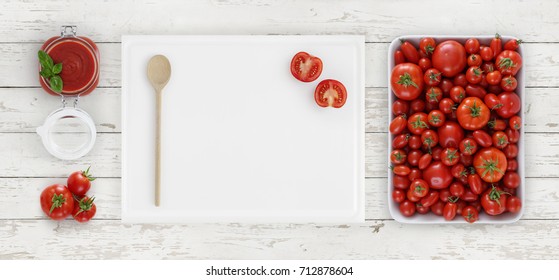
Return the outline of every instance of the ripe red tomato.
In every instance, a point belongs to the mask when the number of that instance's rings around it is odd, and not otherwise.
[[[423,73],[421,69],[418,65],[411,63],[403,63],[395,66],[392,71],[391,78],[391,84],[392,90],[397,97],[404,100],[412,100],[418,98],[422,92],[424,84],[423,77]]]
[[[424,101],[421,99],[415,99],[410,102],[410,113],[412,114],[418,112],[423,112],[425,109],[425,101]]]
[[[394,138],[392,142],[392,146],[396,149],[400,149],[406,147],[408,144],[410,136],[409,134],[401,134],[395,137]]]
[[[483,191],[483,184],[481,178],[478,174],[474,173],[472,173],[468,175],[468,184],[470,187],[471,192],[477,195],[481,194]]]
[[[466,94],[465,89],[461,86],[455,86],[451,88],[450,93],[450,98],[456,103],[461,103],[466,96]]]
[[[508,188],[513,189],[515,189],[519,187],[521,178],[520,177],[518,173],[514,171],[507,171],[503,177],[503,185]]]
[[[443,211],[445,204],[445,203],[440,200],[439,200],[433,204],[430,208],[432,213],[433,213],[438,216],[442,216],[443,215]]]
[[[520,130],[520,129],[522,126],[522,121],[520,116],[512,116],[509,120],[509,127],[513,129],[514,130]]]
[[[460,163],[458,163],[451,168],[451,173],[454,178],[460,178],[464,176],[467,176],[468,174],[466,170],[464,165]]]
[[[397,165],[398,164],[402,164],[406,162],[407,156],[405,151],[396,149],[391,152],[390,157],[392,163]]]
[[[514,91],[517,87],[517,82],[516,78],[512,76],[507,76],[509,77],[505,77],[502,79],[500,84],[502,89],[505,91]]]
[[[400,203],[399,208],[400,211],[403,216],[408,217],[414,215],[416,210],[415,203],[412,202],[408,200],[403,201],[405,202]]]
[[[456,148],[448,147],[450,148],[445,148],[441,154],[441,159],[442,163],[448,166],[452,166],[458,163],[459,159],[459,154],[457,149]]]
[[[316,87],[314,95],[316,103],[321,107],[329,107],[338,108],[342,107],[345,103],[347,98],[347,92],[345,87],[340,81],[329,79],[327,79],[320,82]]]
[[[517,171],[518,167],[518,163],[517,160],[513,159],[508,159],[507,162],[507,171]]]
[[[442,72],[443,76],[448,77],[453,77],[460,73],[466,67],[467,63],[466,51],[463,46],[459,43],[453,40],[449,40],[441,43],[436,47],[432,57],[432,63],[434,67]]]
[[[434,160],[439,161],[441,158],[440,154],[441,155],[443,148],[440,146],[435,146],[431,151],[433,161]]]
[[[507,211],[508,211],[512,213],[516,213],[520,212],[522,204],[521,201],[521,199],[516,196],[510,196],[507,198],[506,205]]]
[[[484,101],[487,106],[492,110],[495,110],[503,106],[500,103],[500,101],[496,94],[491,93],[484,95]]]
[[[447,201],[446,203],[443,210],[443,216],[445,220],[449,221],[454,219],[457,213],[457,206],[456,202],[458,198],[455,199]]]
[[[65,219],[69,215],[70,215],[74,207],[74,199],[72,194],[66,186],[59,184],[55,184],[47,187],[43,190],[40,196],[40,201],[43,212],[53,220],[61,220]]]
[[[467,155],[472,155],[476,153],[478,148],[478,145],[476,141],[472,138],[465,138],[460,142],[459,147],[461,153]]]
[[[466,77],[467,81],[471,84],[477,84],[481,82],[482,80],[482,71],[479,67],[473,66],[471,68],[470,66],[466,72]]]
[[[407,61],[416,64],[419,62],[420,57],[418,51],[410,42],[406,41],[401,41],[402,44],[401,44],[400,48],[402,51]]]
[[[462,213],[462,217],[469,223],[473,223],[479,219],[479,214],[477,209],[473,206],[467,206],[463,208]]]
[[[502,49],[502,41],[501,37],[497,32],[495,36],[491,41],[490,43],[490,47],[493,53],[494,54],[496,55],[501,53]]]
[[[507,198],[505,193],[499,187],[493,187],[485,191],[481,198],[481,204],[485,212],[489,215],[498,215],[503,213],[506,209],[506,204]]]
[[[468,202],[473,202],[478,200],[478,195],[472,192],[471,189],[467,188],[466,188],[464,193],[463,196],[460,197],[460,199]]]
[[[502,130],[506,129],[507,124],[506,123],[504,120],[500,119],[494,119],[488,122],[488,127],[492,129],[493,130]]]
[[[425,37],[427,38],[422,38],[419,43],[419,49],[428,55],[430,55],[434,52],[436,44],[435,40],[434,39],[430,37]]]
[[[438,201],[439,201],[439,192],[434,190],[431,190],[427,195],[420,200],[420,202],[423,206],[428,207],[432,206],[433,205]]]
[[[445,165],[440,161],[435,161],[430,164],[423,172],[423,178],[428,184],[431,188],[436,189],[445,189],[450,185],[453,180],[453,178],[449,167]]]
[[[481,150],[475,155],[474,160],[474,165],[477,174],[481,177],[483,181],[491,183],[498,182],[502,178],[505,173],[507,166],[507,158],[503,152],[495,148],[485,148]]]
[[[482,100],[476,97],[466,97],[462,102],[457,109],[457,117],[458,121],[463,128],[469,130],[477,130],[485,127],[490,117],[490,109],[486,106]]]
[[[417,150],[413,150],[409,151],[408,156],[408,163],[412,166],[418,166],[419,161],[423,154],[421,151],[416,149]]]
[[[412,188],[409,188],[407,192],[406,193],[406,197],[409,201],[414,202],[418,202],[422,199],[414,195],[414,192]]]
[[[408,176],[411,171],[411,170],[408,166],[404,165],[395,165],[397,166],[393,166],[392,169],[393,173],[400,176]]]
[[[503,150],[507,159],[513,159],[517,157],[518,155],[518,146],[515,144],[508,144]]]
[[[421,170],[423,170],[429,166],[432,160],[432,155],[428,153],[422,155],[418,162],[418,168]]]
[[[518,52],[510,50],[505,50],[498,54],[495,60],[495,64],[498,70],[504,75],[510,75],[515,76],[522,66],[522,58]]]
[[[490,147],[492,144],[492,139],[490,135],[486,132],[482,130],[477,130],[472,133],[474,139],[480,146],[485,147]]]
[[[465,191],[464,185],[462,183],[458,182],[454,182],[450,185],[449,190],[451,195],[454,196],[459,197],[463,195]]]
[[[413,180],[417,179],[421,179],[422,177],[422,173],[420,169],[416,168],[411,168],[410,174],[408,176],[409,180],[413,182]]]
[[[428,103],[438,104],[439,102],[442,98],[443,94],[442,90],[438,87],[434,86],[427,89],[425,94],[425,98]]]
[[[446,114],[450,114],[453,112],[455,104],[453,100],[449,98],[443,98],[439,103],[439,110]]]
[[[481,70],[482,69],[484,73],[489,73],[494,71],[495,70],[495,66],[493,62],[491,61],[484,61],[481,66]]]
[[[394,101],[392,105],[392,113],[397,116],[402,115],[406,115],[408,114],[410,109],[410,105],[408,101],[400,100],[402,99],[398,99]]]
[[[492,138],[493,146],[499,149],[502,149],[508,145],[508,138],[504,132],[500,131],[496,131],[492,136]]]
[[[409,137],[409,141],[408,144],[409,148],[414,149],[420,149],[422,145],[422,143],[421,139],[419,135],[413,135]]]
[[[422,112],[417,112],[419,113],[415,113],[409,117],[407,126],[409,131],[413,134],[419,135],[424,131],[429,128],[428,123],[427,114],[426,114]]]
[[[502,93],[498,96],[499,100],[499,104],[503,105],[496,110],[498,115],[503,118],[509,118],[517,114],[520,110],[521,105],[521,101],[518,95],[513,92],[506,92]]]
[[[407,190],[409,187],[411,182],[410,181],[407,176],[405,176],[393,175],[393,186],[398,189]]]
[[[508,41],[504,44],[504,50],[509,50],[516,51],[519,47],[519,45],[524,41],[517,39],[512,39]]]
[[[483,99],[487,93],[485,89],[480,85],[469,84],[465,87],[466,95],[466,96],[471,97],[477,97],[481,99]]]
[[[480,55],[476,54],[472,54],[468,57],[467,62],[468,66],[474,66],[478,67],[481,66],[483,61]]]
[[[509,127],[509,128],[506,129],[505,132],[508,138],[509,142],[514,144],[518,142],[520,137],[520,132]]]
[[[73,209],[72,214],[75,220],[81,223],[86,222],[90,220],[95,216],[96,212],[96,206],[94,202],[95,198],[94,197],[90,198],[86,196],[76,202]]]
[[[426,181],[425,181],[421,179],[417,179],[413,181],[410,186],[410,189],[413,193],[413,195],[419,198],[422,198],[426,196],[429,192],[429,186]]]
[[[389,129],[390,133],[394,134],[398,134],[402,133],[405,129],[407,125],[407,121],[405,117],[405,115],[400,115],[393,119],[391,123],[390,124]]]
[[[447,78],[443,78],[440,83],[439,86],[445,95],[449,93],[451,89],[454,85],[452,81],[451,80]]]
[[[321,74],[323,68],[323,64],[320,58],[311,55],[305,52],[298,52],[293,58],[291,62],[291,72],[294,77],[300,81],[305,82],[311,82],[317,79]]]
[[[402,51],[400,50],[396,50],[394,54],[394,59],[395,65],[401,64],[406,62],[405,57]]]
[[[461,73],[457,75],[456,75],[453,80],[453,85],[455,86],[459,86],[463,87],[467,86],[468,82],[466,75],[467,74]]]
[[[432,66],[431,60],[428,58],[421,58],[418,63],[418,65],[424,72],[431,68]]]
[[[493,59],[494,55],[492,49],[486,46],[482,46],[481,48],[480,46],[480,51],[479,53],[481,57],[484,61],[489,61]],[[489,72],[487,71],[483,70],[486,72]]]
[[[457,122],[447,121],[442,126],[438,128],[439,143],[443,148],[452,147],[457,147],[464,137],[464,131]]]
[[[84,171],[78,171],[74,172],[68,177],[67,181],[67,185],[70,192],[79,197],[84,196],[89,190],[91,186],[91,181],[94,181],[95,179],[89,172],[91,167],[89,167]]]
[[[501,82],[501,72],[497,71],[493,71],[488,73],[487,72],[486,79],[487,83],[491,85],[499,85]]]
[[[422,205],[421,203],[416,203],[416,212],[420,214],[426,214],[430,212],[430,208]]]
[[[429,112],[428,117],[428,124],[431,126],[435,127],[439,127],[443,125],[445,123],[446,119],[444,113],[439,110],[433,110]]]
[[[394,189],[392,193],[392,197],[395,202],[400,203],[404,201],[406,197],[406,195],[404,191],[400,189]]]
[[[421,137],[423,145],[425,148],[429,149],[437,145],[438,143],[438,133],[432,130],[426,130],[422,132]]]
[[[474,54],[478,53],[480,49],[480,45],[479,41],[475,38],[471,38],[467,40],[466,41],[464,45],[465,49],[465,51],[469,54]]]
[[[424,81],[426,85],[431,86],[437,86],[441,81],[441,72],[438,70],[434,68],[429,68],[431,69],[426,70],[424,74]]]

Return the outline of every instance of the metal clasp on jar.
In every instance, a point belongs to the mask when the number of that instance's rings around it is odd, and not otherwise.
[[[64,37],[75,37],[76,35],[77,30],[77,26],[73,25],[67,25],[65,26],[61,26],[61,36]]]

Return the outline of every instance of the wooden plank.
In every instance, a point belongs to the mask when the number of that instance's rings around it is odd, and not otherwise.
[[[492,34],[496,31],[506,34],[519,34],[527,41],[546,42],[559,42],[559,33],[555,12],[559,7],[556,1],[492,0],[483,2],[483,9],[479,1],[461,1],[459,6],[447,1],[430,0],[419,3],[385,0],[372,2],[355,0],[339,2],[253,0],[190,1],[186,6],[182,0],[166,1],[164,10],[159,2],[146,0],[140,1],[127,0],[116,3],[96,1],[51,1],[5,1],[1,13],[3,23],[0,27],[0,38],[6,42],[41,42],[51,35],[57,35],[61,23],[79,25],[79,34],[86,34],[96,41],[119,42],[121,34],[240,34],[335,34],[365,34],[368,41],[388,42],[398,35],[434,33],[443,34]],[[472,20],[472,13],[484,21]]]
[[[97,141],[92,151],[87,155],[78,160],[70,161],[58,160],[48,154],[44,148],[38,135],[31,133],[0,133],[0,177],[62,177],[72,170],[78,170],[91,165],[95,166],[97,177],[120,177],[120,133],[108,133],[98,134]],[[559,177],[559,139],[556,134],[532,133],[526,135],[526,177]],[[367,133],[365,152],[366,177],[386,177],[388,172],[387,157],[387,135],[383,133]]]
[[[53,111],[61,107],[61,99],[46,93],[40,88],[0,88],[0,132],[35,132],[37,127],[42,126],[47,116]],[[120,89],[116,88],[99,88],[90,95],[80,98],[78,106],[90,114],[94,121],[98,132],[121,132],[121,109],[120,104],[121,100]],[[71,105],[74,99],[70,99],[69,104]]]
[[[66,178],[0,178],[0,220],[7,219],[46,219],[39,206],[38,198],[42,190],[47,186],[53,184],[65,184]],[[526,183],[526,194],[525,213],[521,219],[559,219],[559,189],[555,187],[559,182],[558,178],[527,178]],[[121,180],[117,178],[100,178],[92,182],[92,187],[89,193],[96,197],[97,213],[94,219],[121,219]],[[392,219],[388,211],[387,200],[387,178],[369,178],[365,180],[366,196],[366,219]]]
[[[238,224],[147,225],[123,224],[119,221],[93,221],[83,225],[70,221],[57,222],[46,220],[2,220],[0,224],[0,259],[7,259],[292,259],[503,259],[556,259],[559,248],[559,228],[556,220],[540,220],[522,221],[509,225],[403,225],[393,221],[373,221],[363,224],[341,225],[289,224],[260,224],[256,225]],[[416,242],[419,236],[422,242]]]
[[[25,44],[19,43],[0,43],[0,53],[10,54],[0,56],[0,87],[39,87],[37,68],[38,61],[35,55],[42,44],[36,43]],[[555,51],[559,46],[559,44],[552,43],[548,44],[536,43],[532,44],[525,44],[526,53],[524,59],[526,67],[526,86],[533,87],[559,87],[559,63],[559,54]],[[366,43],[366,87],[387,87],[387,59],[388,43]],[[101,58],[101,70],[99,87],[121,87],[121,67],[120,63],[121,51],[120,44],[110,43],[99,43]]]

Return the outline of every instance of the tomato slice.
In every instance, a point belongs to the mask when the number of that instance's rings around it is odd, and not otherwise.
[[[340,82],[336,80],[331,79],[327,79],[320,82],[317,86],[315,90],[315,100],[318,105],[322,107],[331,107],[338,108],[342,107],[345,103],[347,98],[347,92],[345,86]]]
[[[323,68],[323,64],[320,58],[311,55],[305,52],[298,52],[293,58],[291,62],[291,67],[290,67],[292,75],[297,79],[303,82],[311,82],[317,79],[321,74]]]

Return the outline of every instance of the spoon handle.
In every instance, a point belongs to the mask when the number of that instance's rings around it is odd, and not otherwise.
[[[156,136],[155,159],[155,206],[160,206],[160,195],[161,191],[160,180],[161,153],[161,118],[162,96],[162,91],[157,89],[156,94],[156,115],[157,113],[156,120]]]

